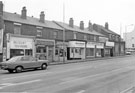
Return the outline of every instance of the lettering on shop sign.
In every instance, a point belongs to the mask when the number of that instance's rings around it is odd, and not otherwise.
[[[16,48],[27,48],[27,45],[15,45]]]

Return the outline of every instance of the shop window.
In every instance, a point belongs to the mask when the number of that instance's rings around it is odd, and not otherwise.
[[[41,37],[42,35],[42,30],[41,29],[37,29],[37,37]]]
[[[21,24],[15,23],[14,24],[14,34],[20,35],[21,33]]]
[[[54,40],[56,38],[58,38],[58,32],[56,31],[53,32],[53,36]]]

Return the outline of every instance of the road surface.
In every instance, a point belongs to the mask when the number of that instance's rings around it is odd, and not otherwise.
[[[129,56],[117,58],[102,60],[75,63],[58,65],[48,66],[48,70],[38,70],[34,71],[34,70],[29,71],[25,71],[21,73],[13,73],[11,74],[6,71],[0,71],[0,91],[1,93],[6,92],[13,92],[32,93],[81,93],[124,93],[123,91],[135,85],[135,59],[134,55],[130,56]]]

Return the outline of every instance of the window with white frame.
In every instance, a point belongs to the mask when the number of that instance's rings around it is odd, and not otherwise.
[[[21,24],[17,23],[14,23],[14,34],[20,35],[21,33]]]
[[[44,28],[40,27],[37,27],[37,37],[42,37],[42,29]]]

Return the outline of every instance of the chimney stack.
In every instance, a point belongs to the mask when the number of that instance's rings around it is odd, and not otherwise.
[[[91,31],[93,30],[93,26],[91,22],[92,21],[89,21],[88,26],[88,30]]]
[[[0,1],[0,15],[3,15],[3,3],[4,2]]]
[[[4,27],[3,14],[3,4],[1,0],[0,3],[0,29],[3,29]]]
[[[40,16],[40,20],[38,21],[44,23],[45,21],[45,16],[44,11],[41,11]]]
[[[69,26],[73,28],[74,26],[74,22],[73,18],[70,18],[69,22]]]
[[[105,24],[105,29],[109,30],[107,29],[109,29],[109,25],[107,21]]]
[[[83,30],[84,30],[84,25],[83,21],[80,21],[80,29]]]
[[[27,12],[26,7],[23,7],[21,13],[22,11],[21,18],[26,19],[27,17]]]

